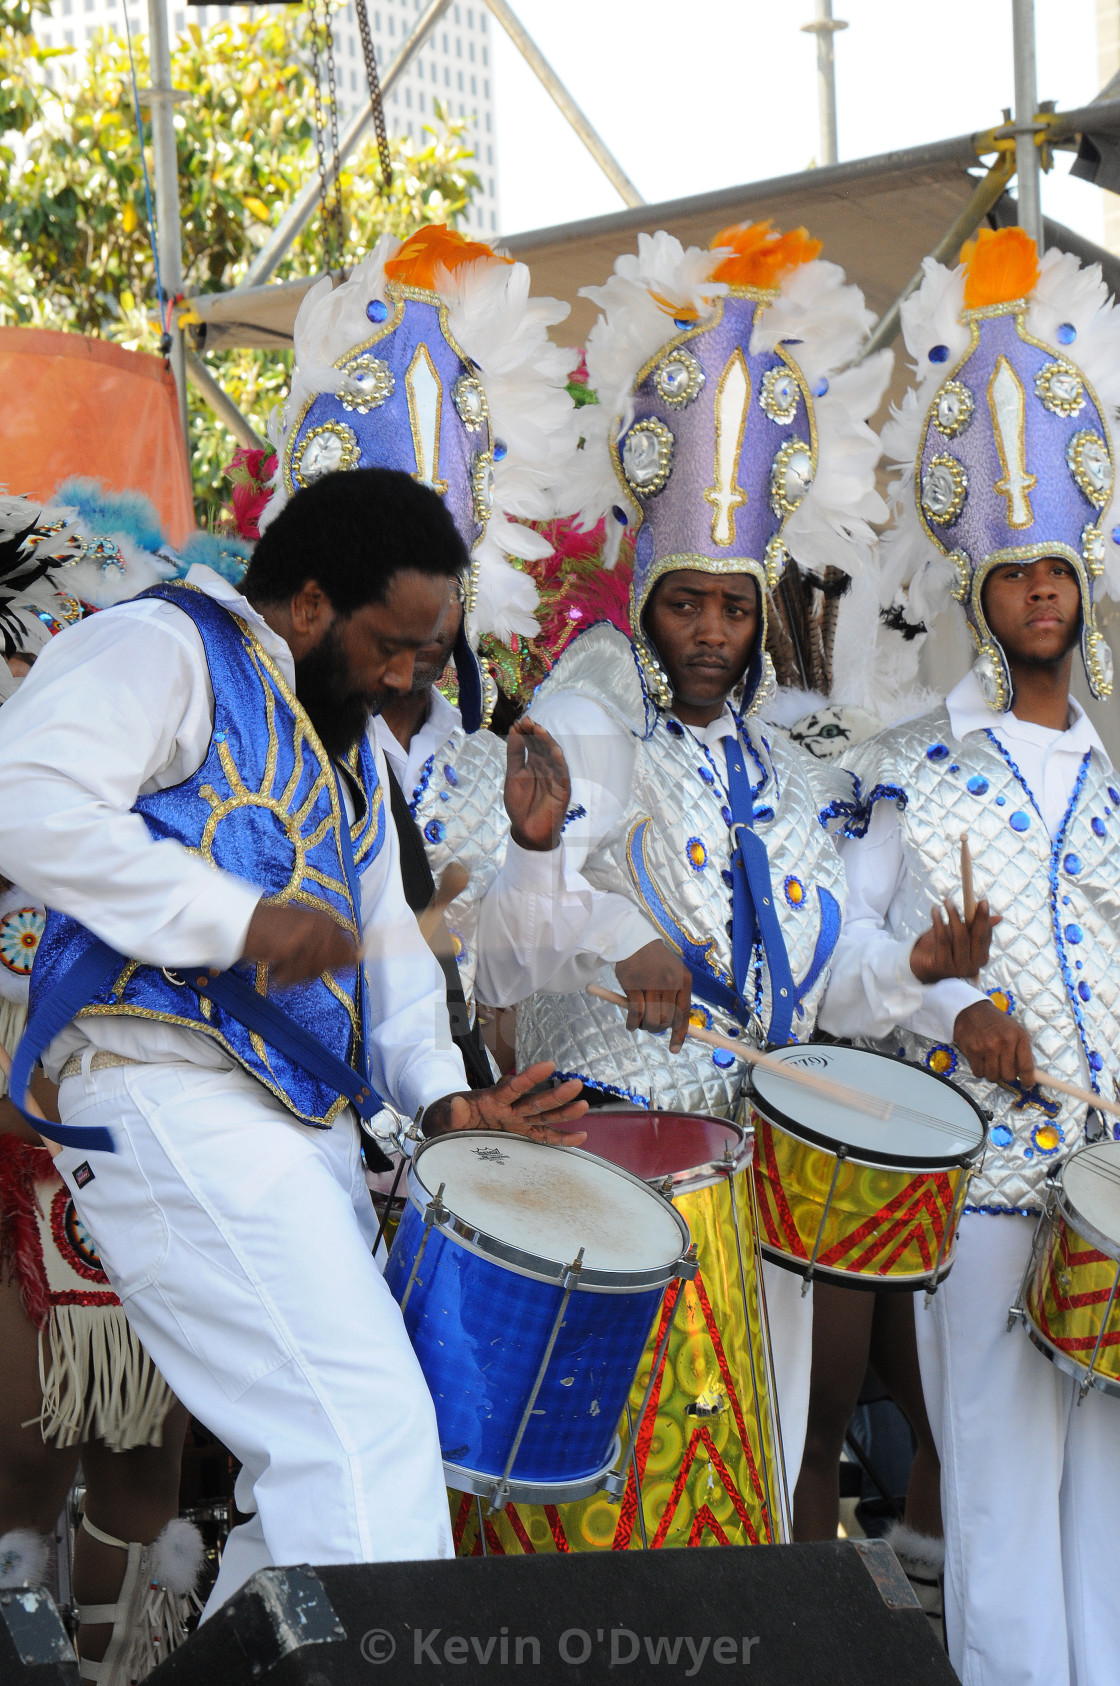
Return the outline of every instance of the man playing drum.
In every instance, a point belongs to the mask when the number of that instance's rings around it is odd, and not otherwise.
[[[87,620],[53,640],[0,718],[0,863],[50,909],[34,974],[29,1022],[13,1074],[13,1099],[23,1100],[21,1070],[42,1048],[64,1122],[39,1129],[63,1145],[55,1161],[135,1331],[176,1394],[241,1460],[237,1503],[251,1518],[229,1536],[211,1610],[260,1566],[436,1557],[451,1551],[441,1459],[432,1404],[397,1309],[370,1255],[375,1223],[362,1173],[357,1115],[376,1116],[382,1095],[430,1133],[470,1126],[558,1137],[552,1126],[581,1112],[575,1083],[533,1095],[549,1065],[472,1094],[449,1036],[442,978],[402,896],[395,837],[364,730],[383,690],[408,688],[415,651],[429,641],[469,563],[461,537],[438,496],[403,473],[374,468],[330,477],[294,497],[261,540],[240,591],[206,567]]]
[[[504,872],[481,911],[483,992],[500,1004],[534,990],[518,1009],[518,1058],[548,1057],[610,1102],[735,1118],[743,1095],[743,1066],[732,1054],[683,1039],[689,1022],[756,1042],[810,1038],[845,900],[842,867],[819,813],[850,790],[839,775],[760,727],[754,714],[772,684],[765,648],[766,596],[789,563],[857,569],[871,554],[878,442],[863,420],[878,403],[890,364],[883,356],[845,374],[871,323],[860,296],[802,231],[780,237],[761,225],[725,231],[706,253],[662,234],[641,237],[639,256],[620,258],[606,286],[588,292],[604,311],[588,342],[588,369],[600,406],[584,409],[587,514],[606,509],[609,566],[624,532],[637,530],[629,639],[605,622],[577,636],[539,690],[531,714],[561,745],[572,773],[572,807],[560,852],[531,854],[511,843]],[[809,1380],[812,1299],[794,1274],[765,1267],[787,1466],[797,1474]],[[627,1012],[581,992],[592,981],[626,993]]]
[[[844,850],[852,900],[820,1023],[835,1034],[881,1036],[884,1046],[958,1082],[991,1113],[988,1156],[969,1193],[953,1273],[916,1322],[925,1394],[942,1464],[947,1634],[951,1658],[965,1686],[1103,1686],[1114,1681],[1120,1636],[1113,1567],[1120,1538],[1120,1420],[1115,1402],[1094,1392],[1076,1406],[1077,1383],[1009,1327],[1049,1178],[1075,1148],[1104,1130],[1100,1115],[1048,1089],[1036,1066],[1112,1098],[1120,1075],[1115,830],[1120,820],[1120,778],[1070,687],[1073,650],[1079,643],[1091,692],[1100,699],[1112,692],[1112,657],[1095,623],[1095,590],[1120,588],[1111,428],[1120,391],[1120,317],[1098,275],[1055,249],[1042,260],[1021,230],[985,231],[960,270],[928,265],[924,284],[902,310],[907,347],[922,374],[884,438],[898,465],[896,525],[883,542],[887,600],[905,586],[908,618],[926,622],[959,601],[977,650],[974,666],[941,706],[848,754],[866,806]],[[959,980],[922,988],[907,961],[929,903],[961,895],[961,834],[967,835],[978,889],[1001,917],[976,987]]]

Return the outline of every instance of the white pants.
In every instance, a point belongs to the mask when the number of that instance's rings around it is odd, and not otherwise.
[[[811,1286],[803,1296],[804,1281],[799,1275],[765,1259],[762,1268],[781,1427],[787,1486],[791,1504],[801,1464],[807,1428],[812,1359],[813,1295]]]
[[[942,1499],[946,1540],[945,1609],[950,1658],[965,1686],[1113,1686],[1120,1677],[1120,1600],[1116,1593],[1120,1542],[1120,1401],[1094,1391],[1077,1407],[1077,1384],[1036,1350],[1021,1327],[1007,1330],[1007,1310],[1017,1300],[1036,1220],[1017,1216],[969,1214],[962,1219],[956,1262],[928,1310],[916,1305],[918,1345],[927,1407],[942,1463]]]
[[[300,1125],[258,1082],[239,1070],[221,1073],[181,1064],[116,1067],[63,1082],[59,1110],[66,1124],[99,1123],[111,1126],[119,1151],[110,1155],[65,1148],[56,1161],[134,1329],[175,1393],[244,1465],[235,1492],[239,1509],[257,1514],[229,1537],[208,1615],[261,1566],[451,1557],[449,1516],[433,1405],[395,1304],[370,1254],[376,1227],[361,1164],[358,1131],[348,1112],[327,1132]]]

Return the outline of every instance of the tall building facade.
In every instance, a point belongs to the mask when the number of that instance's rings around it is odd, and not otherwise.
[[[466,4],[458,0],[430,32],[385,104],[388,131],[421,145],[423,127],[432,121],[437,100],[450,117],[464,120],[481,186],[463,226],[493,239],[500,231],[499,190],[494,116],[492,51],[494,24],[484,4]],[[52,0],[50,18],[39,21],[35,32],[44,45],[84,50],[97,28],[124,33],[123,0]],[[361,40],[352,0],[332,10],[337,100],[343,124],[369,97]],[[379,69],[384,73],[414,26],[424,0],[367,0],[368,15]],[[264,7],[186,6],[182,0],[167,0],[172,39],[194,23],[202,27],[259,13]],[[147,31],[147,7],[143,0],[127,0],[130,29],[139,34]]]

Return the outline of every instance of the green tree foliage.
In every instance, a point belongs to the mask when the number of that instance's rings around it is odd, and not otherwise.
[[[30,36],[11,29],[0,44],[0,91],[23,120],[24,138],[0,159],[0,321],[70,329],[150,351],[158,348],[160,331],[127,44],[118,34],[97,32],[84,62],[67,71],[58,54],[36,53]],[[317,169],[306,13],[292,9],[206,30],[193,26],[172,47],[172,82],[188,96],[175,106],[186,289],[204,292],[235,286],[292,198]],[[393,190],[385,199],[372,138],[344,163],[345,263],[357,261],[386,229],[401,235],[428,221],[457,221],[478,186],[462,124],[448,122],[439,108],[421,147],[395,141]],[[219,352],[206,358],[212,372],[261,435],[289,377],[290,352]],[[229,434],[192,396],[192,469],[200,518],[212,517],[223,497],[224,471],[235,445]],[[322,230],[317,216],[292,246],[274,279],[313,274],[323,269]],[[146,38],[132,38],[140,90],[150,83]],[[28,15],[38,0],[0,0],[0,17]],[[152,167],[147,107],[143,109],[147,164]],[[43,64],[49,55],[54,86],[48,85]]]

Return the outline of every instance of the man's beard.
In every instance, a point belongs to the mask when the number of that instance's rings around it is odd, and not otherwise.
[[[313,649],[295,663],[296,694],[329,756],[341,760],[360,740],[367,727],[369,716],[380,709],[392,694],[386,691],[367,693],[352,688],[342,641],[338,628],[332,625]]]

